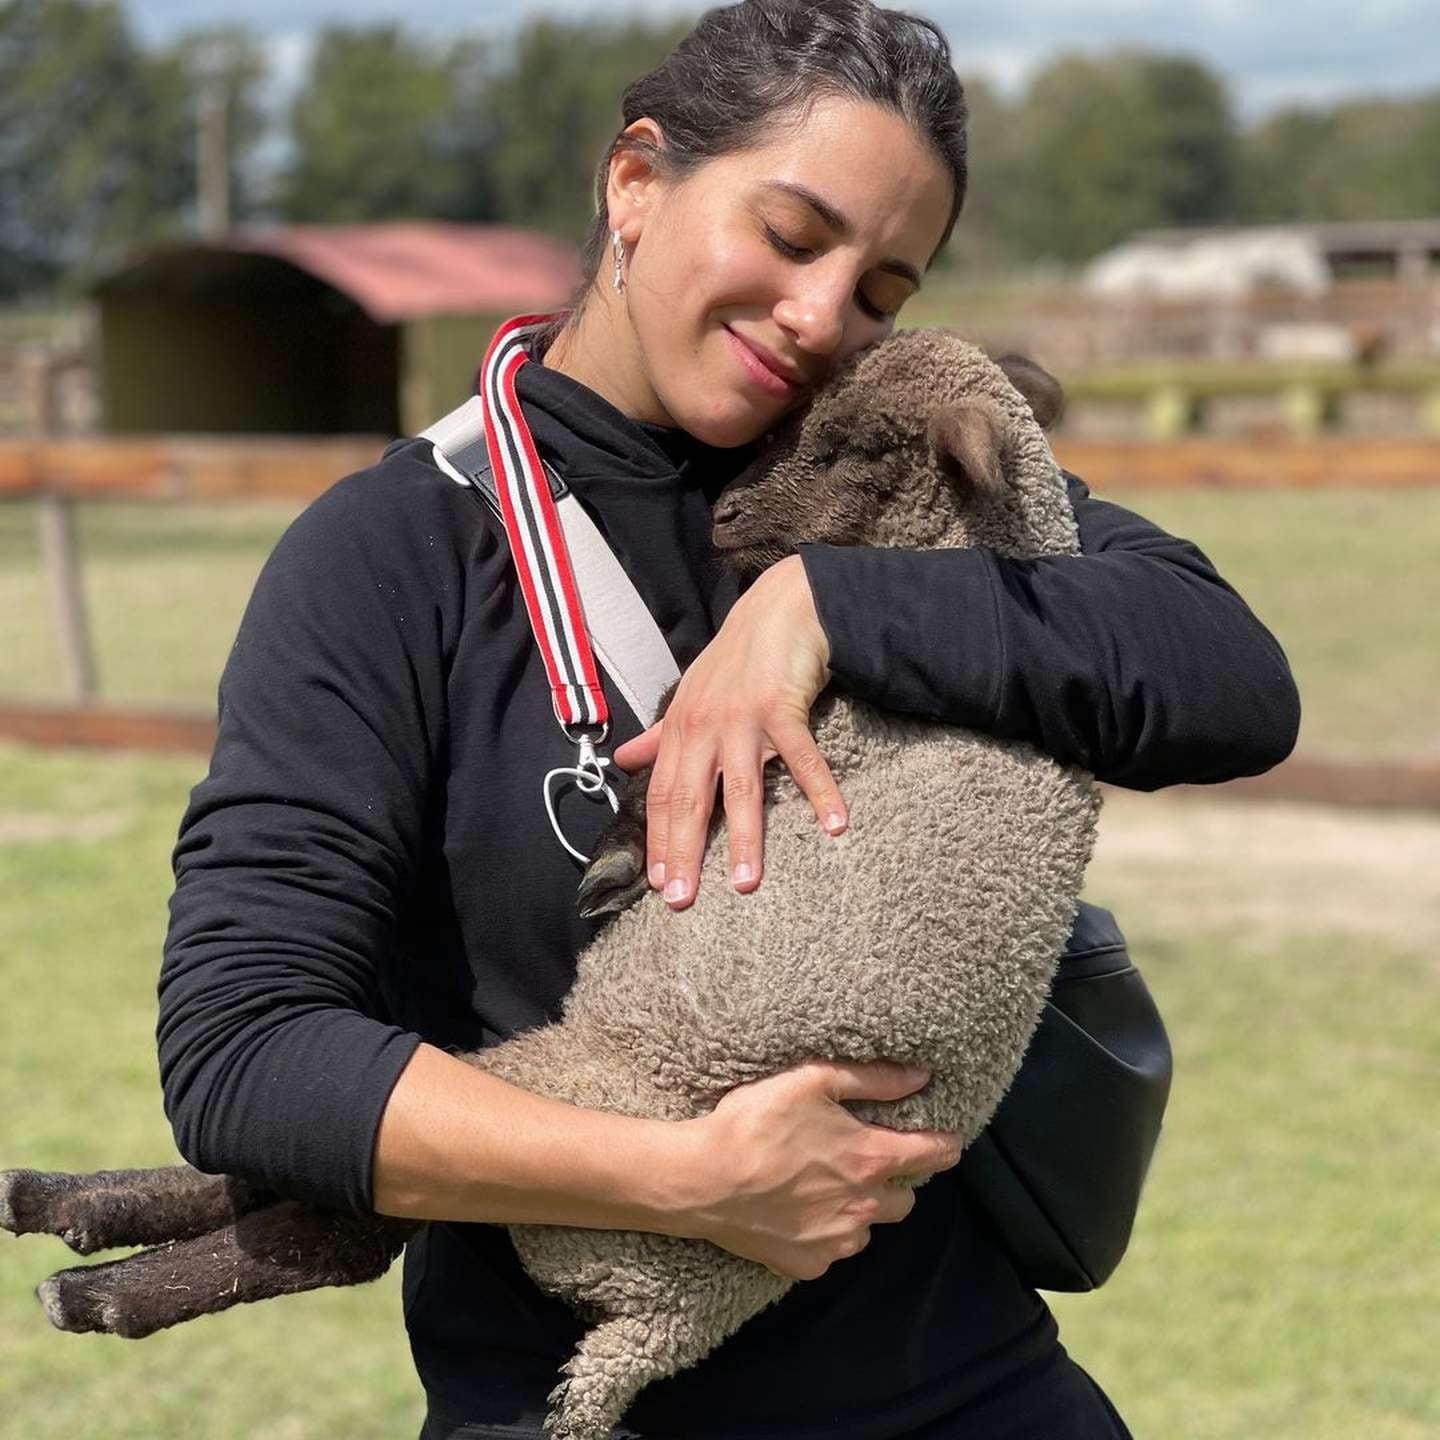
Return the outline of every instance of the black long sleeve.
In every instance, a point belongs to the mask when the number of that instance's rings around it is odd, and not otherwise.
[[[398,533],[375,470],[335,487],[292,525],[262,572],[222,678],[218,737],[209,775],[193,792],[174,857],[176,886],[159,986],[158,1043],[165,1107],[181,1153],[202,1171],[245,1173],[297,1198],[356,1212],[369,1209],[373,1136],[390,1091],[420,1039],[385,1019],[376,970],[395,929],[398,903],[412,885],[424,820],[427,760],[440,742],[435,720],[445,709],[434,602],[440,551],[395,542],[415,537],[415,525]],[[411,504],[436,503],[417,486]]]
[[[1080,533],[1081,555],[1014,559],[984,548],[933,551],[804,545],[800,549],[831,650],[831,670],[846,689],[887,708],[933,716],[999,736],[1028,741],[1063,762],[1081,764],[1109,783],[1145,791],[1179,783],[1217,782],[1266,771],[1290,754],[1299,728],[1299,697],[1282,647],[1200,550],[1118,505],[1094,498],[1081,480],[1067,475]]]

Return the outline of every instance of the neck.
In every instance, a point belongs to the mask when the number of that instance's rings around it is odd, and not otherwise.
[[[621,296],[595,285],[580,310],[550,346],[542,362],[545,367],[564,374],[596,392],[630,419],[674,427],[675,423],[662,406],[646,376],[633,329]]]

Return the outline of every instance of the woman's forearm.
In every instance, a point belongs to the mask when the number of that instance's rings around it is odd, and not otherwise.
[[[405,1218],[502,1223],[534,1223],[688,1234],[686,1216],[700,1193],[698,1135],[681,1123],[631,1118],[582,1108],[532,1093],[468,1065],[434,1046],[420,1045],[394,1087],[378,1130],[373,1166],[373,1206],[378,1213]]]

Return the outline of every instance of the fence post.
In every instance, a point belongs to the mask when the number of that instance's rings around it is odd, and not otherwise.
[[[79,706],[94,700],[96,690],[95,665],[89,633],[82,578],[77,558],[71,501],[47,488],[39,497],[39,523],[42,560],[50,582],[58,629],[65,686],[70,699]]]
[[[97,691],[94,656],[90,636],[81,569],[77,553],[72,502],[48,484],[48,478],[38,498],[39,538],[42,564],[49,578],[58,631],[64,684],[72,702],[83,707],[94,699]],[[42,441],[55,433],[55,367],[47,355],[38,388],[36,422]]]

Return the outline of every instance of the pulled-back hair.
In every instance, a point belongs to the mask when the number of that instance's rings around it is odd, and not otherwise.
[[[576,310],[590,288],[605,254],[609,233],[606,198],[611,160],[619,150],[641,151],[667,180],[680,181],[711,159],[763,144],[774,121],[801,116],[808,105],[824,96],[850,97],[885,107],[909,122],[941,158],[953,180],[952,208],[939,248],[949,240],[967,189],[966,103],[944,34],[929,20],[861,0],[746,0],[706,11],[660,66],[628,86],[622,100],[623,125],[601,159],[595,179],[596,218],[582,248],[584,282],[571,307]],[[654,120],[664,136],[660,147],[624,129],[643,116]]]

